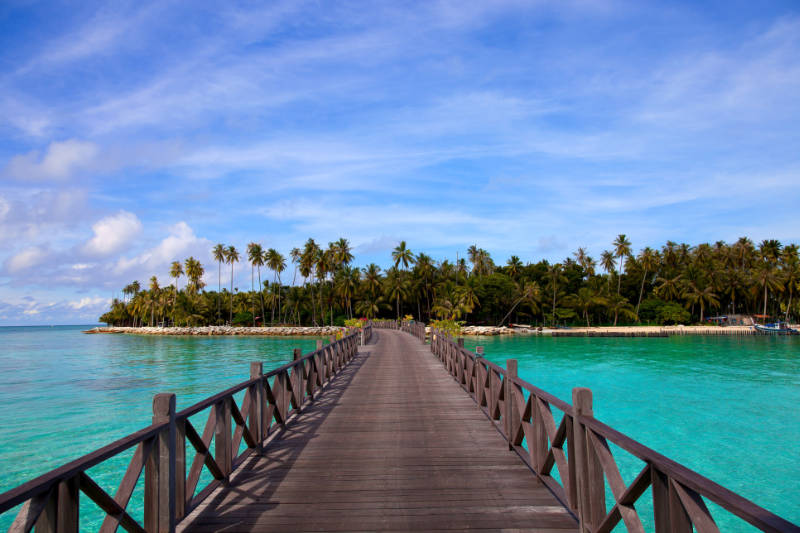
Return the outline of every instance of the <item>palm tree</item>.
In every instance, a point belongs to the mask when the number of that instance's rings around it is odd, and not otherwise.
[[[413,264],[415,260],[414,254],[406,246],[406,241],[402,240],[392,253],[392,257],[394,261],[394,267],[396,272],[401,263],[403,266],[403,271],[408,268],[409,264]],[[399,306],[401,296],[405,297],[407,290],[394,290],[393,293],[395,295],[396,299],[397,318],[399,319]],[[396,287],[398,287],[404,283],[398,279]],[[400,277],[401,273],[398,273],[398,277]]]
[[[691,306],[698,305],[700,306],[700,322],[704,322],[704,311],[707,304],[710,307],[716,307],[720,304],[717,296],[713,291],[713,287],[709,286],[702,287],[694,281],[690,281],[682,293],[687,300],[687,308],[691,303]]]
[[[678,274],[670,278],[663,277],[659,277],[655,280],[659,284],[656,290],[656,294],[668,301],[674,300],[681,294],[681,290],[683,278],[683,274]]]
[[[363,269],[365,286],[374,300],[380,288],[381,284],[380,268],[376,263],[371,263]]]
[[[149,283],[150,295],[149,295],[151,307],[151,314],[150,325],[152,328],[154,320],[155,306],[157,302],[157,298],[159,290],[160,290],[158,281],[156,276],[152,276]]]
[[[783,255],[783,261],[784,265],[783,276],[784,285],[788,290],[789,296],[784,317],[784,321],[788,322],[793,302],[793,293],[796,288],[800,288],[800,260],[798,257],[798,245],[788,245],[784,248]]]
[[[220,306],[221,282],[221,264],[227,260],[226,249],[224,245],[220,243],[214,246],[212,252],[214,260],[218,262],[218,280],[217,303],[217,320],[219,320],[221,315]]]
[[[205,272],[201,263],[193,257],[189,257],[185,262],[185,272],[190,281],[189,286],[191,292],[195,293],[199,292],[203,285],[204,285],[201,279]]]
[[[503,318],[498,325],[502,326],[519,304],[524,302],[528,304],[532,311],[538,312],[538,304],[540,303],[541,293],[539,285],[534,281],[532,282],[526,282],[521,287],[518,283],[516,286],[518,296],[507,313]]]
[[[475,277],[469,277],[463,285],[458,286],[455,291],[457,301],[457,305],[461,308],[466,315],[470,314],[476,306],[481,306],[476,292],[479,285]]]
[[[507,261],[507,270],[510,277],[515,280],[519,275],[521,268],[522,270],[523,265],[519,257],[513,254]]]
[[[278,284],[279,290],[277,296],[277,301],[279,312],[279,318],[280,316],[280,295],[281,291],[280,274],[285,270],[286,264],[285,258],[278,251],[273,248],[269,248],[266,253],[265,256],[267,266],[274,272],[274,282]],[[272,308],[272,321],[274,324],[274,305]]]
[[[576,309],[584,318],[586,322],[586,326],[590,327],[589,312],[593,306],[606,305],[607,301],[588,287],[581,287],[578,292],[570,296],[568,300],[570,306]]]
[[[407,292],[407,285],[400,271],[396,267],[392,267],[387,274],[386,281],[390,299],[395,299],[396,303],[396,317],[399,321],[400,315],[400,300],[406,296]]]
[[[627,239],[625,234],[620,234],[613,243],[618,261],[619,265],[618,288],[617,294],[620,294],[621,278],[623,270],[623,262],[622,264],[623,257],[629,256],[631,252],[630,248],[631,244],[629,240]]]
[[[256,326],[255,303],[252,298],[254,297],[255,275],[255,270],[258,265],[259,274],[258,278],[259,282],[259,294],[262,295],[262,302],[263,300],[263,294],[261,290],[260,267],[263,263],[263,249],[260,244],[251,241],[247,246],[248,259],[251,264],[251,310],[253,322],[253,326]],[[262,322],[264,318],[263,307],[262,304]]]
[[[626,298],[618,294],[613,294],[605,299],[605,304],[608,309],[614,313],[614,321],[613,325],[616,326],[620,315],[633,319],[636,319],[636,315],[633,306],[628,302]]]
[[[562,283],[566,283],[567,279],[563,272],[562,264],[556,263],[549,266],[547,272],[548,285],[549,285],[552,291],[552,311],[551,324],[555,325],[556,304],[558,289]]]
[[[394,261],[395,269],[402,263],[403,269],[407,269],[409,265],[414,263],[415,259],[414,255],[406,246],[406,241],[400,241],[399,245],[394,249],[392,253],[392,257]]]
[[[768,293],[770,290],[775,291],[782,291],[783,287],[780,273],[775,265],[769,261],[764,260],[759,263],[753,272],[753,278],[756,282],[756,285],[763,287],[763,315],[767,315],[767,305]]]
[[[347,239],[341,238],[332,243],[332,247],[334,255],[334,261],[338,268],[342,268],[350,264],[354,257],[352,253],[350,245]]]
[[[231,265],[231,272],[230,307],[230,312],[229,319],[232,325],[233,313],[233,304],[234,296],[233,291],[234,269],[234,264],[239,261],[240,257],[239,253],[233,245],[229,245],[225,251],[225,259],[226,263]]]
[[[608,290],[610,293],[610,288],[611,276],[615,271],[616,261],[613,252],[605,250],[601,254],[601,259],[600,261],[601,267],[605,270],[608,275]]]
[[[657,256],[654,250],[649,247],[646,247],[640,252],[638,260],[643,270],[639,296],[636,307],[635,313],[638,321],[639,313],[639,309],[642,299],[644,287],[648,272],[653,272],[657,266]]]

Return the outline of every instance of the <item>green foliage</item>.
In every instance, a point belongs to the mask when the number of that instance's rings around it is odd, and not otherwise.
[[[435,320],[430,323],[431,328],[437,329],[444,332],[450,336],[455,337],[459,335],[461,331],[461,327],[465,324],[463,321],[448,320]]]
[[[360,328],[364,325],[364,320],[356,318],[351,318],[353,319],[345,319],[344,322],[344,326],[351,328],[355,327]]]
[[[658,322],[663,325],[684,324],[691,322],[691,315],[684,307],[672,302],[668,302],[661,307],[658,313]]]
[[[253,316],[251,312],[247,311],[236,312],[231,325],[238,326],[251,326],[253,322]]]
[[[655,297],[644,299],[642,302],[639,309],[639,317],[642,322],[656,322],[660,311],[667,302]]]
[[[291,267],[280,253],[251,242],[241,256],[233,246],[217,245],[212,252],[216,264],[206,268],[193,258],[173,262],[169,284],[152,277],[146,282],[135,281],[126,286],[99,320],[121,326],[168,324],[195,326],[229,323],[251,325],[254,314],[265,324],[342,325],[360,315],[373,320],[393,320],[411,314],[424,323],[436,318],[453,322],[462,320],[472,324],[593,325],[701,321],[707,314],[732,313],[781,315],[791,321],[800,315],[800,259],[797,246],[767,240],[757,245],[745,237],[730,245],[723,242],[693,246],[668,241],[659,249],[647,247],[636,252],[623,234],[594,260],[583,247],[570,257],[554,262],[543,260],[526,264],[520,256],[495,263],[488,251],[474,245],[455,264],[450,260],[437,261],[423,253],[413,254],[403,241],[391,253],[391,267],[383,271],[376,263],[358,268],[345,238],[321,247],[312,239],[290,252]],[[203,272],[215,274],[214,291],[205,291]],[[236,273],[250,280],[235,288]],[[292,273],[287,284],[280,279],[284,268]]]

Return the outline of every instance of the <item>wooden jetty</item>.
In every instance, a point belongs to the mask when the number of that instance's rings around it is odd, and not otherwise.
[[[174,394],[155,396],[153,425],[0,495],[0,514],[20,507],[10,532],[79,532],[79,498],[82,493],[107,514],[100,531],[164,532],[259,531],[411,531],[462,530],[554,532],[608,532],[621,524],[629,531],[643,531],[636,504],[650,486],[656,532],[719,531],[705,502],[711,500],[762,531],[800,533],[800,528],[610,428],[593,417],[591,391],[575,388],[571,405],[518,378],[513,359],[503,368],[464,348],[463,342],[433,329],[427,345],[424,323],[389,324],[374,328],[369,325],[303,356],[296,349],[293,362],[264,374],[259,362],[251,365],[251,379],[176,413]],[[86,471],[132,447],[136,450],[114,496],[101,489]],[[645,466],[631,482],[625,484],[612,454],[610,443],[639,458]],[[126,509],[144,471],[143,523],[138,523]],[[188,417],[208,412],[207,422],[202,431],[192,425]],[[203,470],[215,478],[206,487],[197,487]],[[196,451],[191,463],[186,450]]]

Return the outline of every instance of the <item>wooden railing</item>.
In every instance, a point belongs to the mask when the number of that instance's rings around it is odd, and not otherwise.
[[[35,527],[36,533],[72,533],[80,530],[79,497],[81,492],[96,504],[106,515],[99,531],[113,533],[120,526],[131,532],[169,532],[217,487],[227,483],[233,470],[253,453],[261,454],[267,440],[273,438],[320,391],[350,362],[356,353],[362,332],[355,331],[324,346],[317,340],[317,349],[304,356],[295,348],[294,361],[264,374],[260,362],[250,364],[250,379],[176,413],[175,394],[159,394],[154,397],[152,425],[117,441],[0,495],[0,515],[23,503],[9,531],[26,533]],[[135,451],[116,492],[113,496],[100,487],[87,473],[89,469],[134,447]],[[145,474],[143,503],[144,523],[140,524],[126,511],[143,470]],[[208,410],[208,418],[201,434],[188,418]],[[204,468],[214,479],[195,495]],[[187,442],[197,452],[191,465],[186,462]],[[238,406],[234,395],[243,391],[245,396]],[[368,341],[373,327],[367,325],[363,330]],[[242,440],[246,443],[246,449],[239,454]]]
[[[643,445],[594,418],[591,391],[586,388],[573,388],[571,405],[519,378],[516,360],[509,359],[506,369],[486,360],[480,347],[475,354],[463,348],[463,339],[454,340],[440,331],[431,330],[431,350],[495,425],[509,445],[558,499],[577,516],[582,532],[609,533],[621,520],[629,532],[645,531],[635,505],[648,487],[652,487],[653,522],[657,533],[676,532],[692,533],[693,528],[700,533],[719,531],[704,499],[712,501],[760,530],[772,532],[799,533],[800,528],[710,480]],[[644,462],[644,467],[629,485],[625,484],[610,448],[610,442]],[[562,421],[556,426],[552,407],[563,413]],[[607,487],[613,498],[608,513],[606,502]],[[561,483],[552,475],[555,468]]]
[[[426,340],[426,327],[425,323],[408,321],[403,321],[400,328],[403,331],[411,334],[417,338],[424,343]]]

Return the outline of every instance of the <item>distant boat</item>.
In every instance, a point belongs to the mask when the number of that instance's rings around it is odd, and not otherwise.
[[[771,323],[765,325],[755,324],[754,327],[757,331],[765,334],[784,335],[795,335],[800,334],[797,330],[789,327],[787,323],[783,322],[777,322]]]

